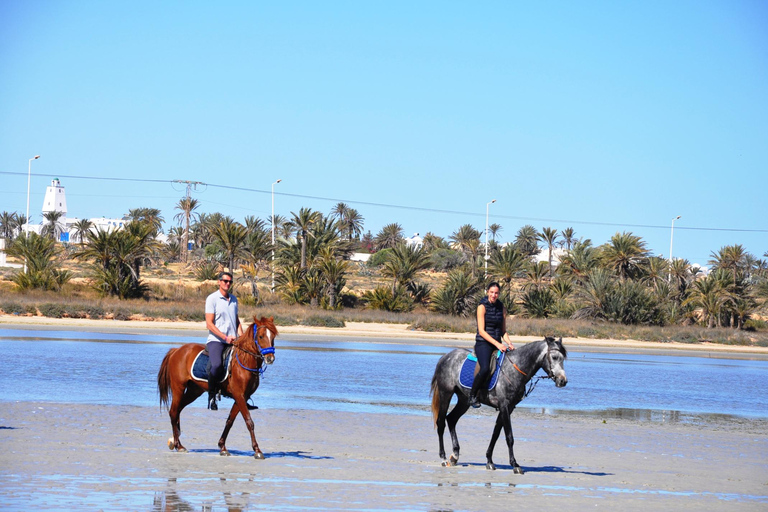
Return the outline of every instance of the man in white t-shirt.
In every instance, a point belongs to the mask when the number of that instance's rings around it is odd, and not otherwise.
[[[219,289],[208,296],[206,300],[205,311],[206,326],[209,331],[207,342],[207,348],[209,356],[208,373],[208,408],[212,410],[218,410],[215,397],[218,389],[218,385],[223,376],[222,354],[227,345],[236,340],[238,336],[243,334],[243,329],[238,316],[238,305],[237,298],[229,293],[233,280],[233,275],[228,272],[221,272],[218,281]]]

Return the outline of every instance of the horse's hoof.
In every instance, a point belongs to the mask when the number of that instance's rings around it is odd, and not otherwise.
[[[444,467],[450,467],[454,465],[450,462],[451,461],[446,460],[443,460],[441,464],[443,468]]]
[[[230,456],[230,454],[227,450],[224,450],[220,451],[220,456]]]
[[[522,475],[524,473],[523,469],[519,466],[515,466],[513,469],[513,473],[516,474]]]
[[[457,465],[459,459],[458,458],[456,455],[452,454],[449,458],[450,463],[454,466]]]
[[[489,461],[486,465],[486,469],[489,470],[496,470],[496,467],[494,463],[490,462]]]
[[[182,446],[181,446],[176,450],[180,453],[186,453],[187,451],[187,449]]]
[[[175,447],[175,443],[173,438],[172,437],[168,439],[168,446],[169,450],[173,451]]]
[[[258,460],[263,460],[265,459],[264,454],[260,451],[256,451],[254,454],[254,458]]]

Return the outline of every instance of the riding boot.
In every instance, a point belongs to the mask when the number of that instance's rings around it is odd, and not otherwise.
[[[215,411],[217,411],[218,407],[216,402],[217,384],[215,377],[209,376],[208,381],[208,385],[209,389],[208,392],[208,409]]]
[[[469,404],[471,408],[478,408],[482,406],[479,400],[478,395],[480,391],[481,386],[479,380],[480,379],[475,379],[470,393]]]

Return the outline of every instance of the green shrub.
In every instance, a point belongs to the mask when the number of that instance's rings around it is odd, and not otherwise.
[[[0,308],[5,314],[14,315],[19,315],[25,313],[25,308],[18,303],[10,302],[5,302],[0,304]]]
[[[414,307],[413,301],[407,294],[402,287],[398,287],[394,295],[389,286],[383,286],[373,290],[365,292],[362,298],[368,308],[393,312],[405,312],[412,311]]]
[[[42,316],[53,318],[61,318],[65,316],[66,311],[65,307],[61,304],[55,303],[46,303],[38,306],[39,311]]]
[[[745,321],[744,326],[744,330],[751,331],[768,330],[768,322],[761,320],[751,318]]]
[[[388,256],[392,251],[391,247],[386,249],[383,249],[371,255],[367,262],[367,267],[378,267],[384,264],[388,258]]]
[[[324,327],[341,328],[345,327],[345,322],[336,318],[331,316],[321,315],[313,315],[306,318],[302,321],[302,324],[307,326]]]

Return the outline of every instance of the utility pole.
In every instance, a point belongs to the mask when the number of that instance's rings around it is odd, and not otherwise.
[[[198,185],[204,185],[203,182],[183,180],[174,180],[175,183],[186,184],[186,199],[185,197],[186,204],[184,204],[185,208],[183,210],[185,214],[185,228],[183,240],[183,244],[184,248],[182,253],[183,255],[183,260],[185,263],[188,261],[189,231],[190,206],[191,198],[190,192],[193,187],[196,191]]]

